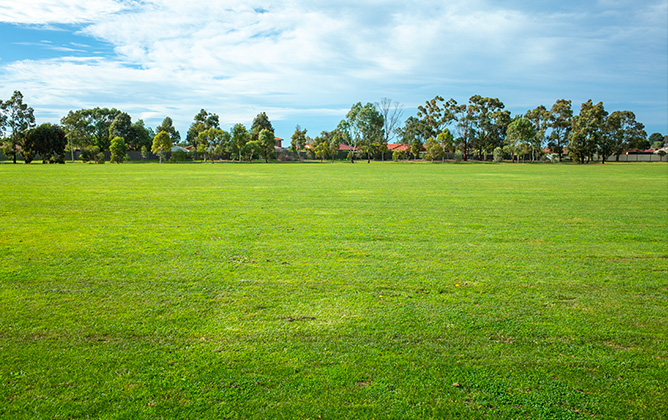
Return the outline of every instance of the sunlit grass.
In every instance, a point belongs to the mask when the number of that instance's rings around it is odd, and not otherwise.
[[[352,164],[0,165],[0,223],[4,229],[0,241],[0,416],[11,418],[97,417],[108,418],[528,418],[658,418],[668,411],[668,166],[662,164],[544,165],[365,164]]]

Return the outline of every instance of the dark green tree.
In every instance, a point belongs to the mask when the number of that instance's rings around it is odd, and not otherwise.
[[[464,161],[468,160],[470,146],[473,135],[474,111],[474,107],[471,103],[458,105],[455,101],[451,107],[452,111],[455,115],[457,137],[455,141],[461,151],[461,157]]]
[[[544,144],[551,117],[551,113],[542,104],[534,109],[529,111],[525,114],[525,118],[529,120],[533,126],[535,133],[534,137],[529,144],[531,152],[531,158],[532,162],[536,160],[542,149]]]
[[[249,135],[251,141],[257,141],[261,143],[259,138],[261,130],[269,130],[272,134],[275,132],[273,127],[266,113],[261,111],[254,119],[251,126]]]
[[[484,152],[490,152],[496,147],[503,145],[506,130],[510,121],[510,111],[504,111],[505,105],[497,98],[482,97],[478,94],[469,99],[472,110],[471,118],[472,122],[471,128],[473,135],[472,140],[473,146],[478,152],[479,157],[482,158]]]
[[[581,105],[580,113],[572,118],[571,129],[568,146],[570,155],[573,160],[578,163],[587,163],[593,160],[601,142],[606,129],[605,125],[606,123],[607,113],[604,109],[602,102],[594,105],[591,99]]]
[[[359,102],[353,105],[347,114],[345,119],[340,122],[336,129],[346,133],[346,139],[348,143],[353,149],[351,156],[351,162],[354,162],[354,154],[360,150],[366,152],[368,161],[370,161],[370,155],[374,143],[382,142],[384,121],[382,115],[373,104],[369,103],[363,105]]]
[[[41,157],[43,163],[55,162],[56,163],[64,163],[64,159],[65,149],[67,145],[67,139],[65,131],[59,126],[46,123],[26,132],[22,144],[22,153],[26,163],[30,163],[33,157],[37,155]]]
[[[510,124],[507,129],[507,134],[505,140],[507,150],[511,153],[511,163],[513,155],[517,155],[519,164],[519,156],[523,155],[526,150],[530,149],[532,143],[536,137],[536,131],[531,121],[518,115]]]
[[[273,155],[276,146],[276,142],[273,130],[264,129],[259,132],[259,144],[266,163],[268,163],[268,159]]]
[[[663,147],[664,143],[664,137],[661,133],[657,132],[655,132],[650,135],[648,139],[648,142],[651,148],[659,148]]]
[[[129,150],[141,151],[142,147],[147,149],[151,147],[153,136],[154,138],[155,134],[151,128],[145,126],[144,121],[140,119],[136,122],[132,124],[132,129],[133,135],[132,137],[133,143],[128,143]]]
[[[436,96],[435,98],[418,107],[417,116],[421,121],[425,131],[425,136],[435,138],[449,125],[456,119],[456,106],[457,102],[453,99],[451,99],[446,102],[442,96]]]
[[[219,117],[218,115],[212,113],[208,113],[205,109],[201,109],[199,113],[195,115],[193,122],[190,127],[187,133],[186,141],[188,144],[195,145],[198,135],[202,132],[211,128],[220,128]]]
[[[644,129],[644,125],[636,121],[635,113],[629,111],[614,111],[607,118],[606,125],[607,127],[606,140],[609,144],[609,148],[599,151],[599,154],[607,154],[606,157],[612,155],[616,156],[616,161],[619,161],[619,156],[626,150],[633,148],[632,145],[638,144],[646,139],[646,133]]]
[[[111,124],[109,130],[109,138],[113,139],[116,137],[120,137],[124,139],[124,143],[132,149],[135,150],[137,143],[136,134],[133,128],[132,120],[130,115],[124,112],[120,112],[114,119]]]
[[[65,130],[68,140],[72,163],[74,161],[74,150],[77,148],[83,148],[90,145],[94,142],[94,136],[95,132],[93,122],[93,117],[90,110],[83,110],[69,111],[67,115],[61,119],[61,127]]]
[[[429,128],[425,126],[422,120],[411,116],[405,121],[403,128],[399,130],[401,144],[407,148],[413,156],[414,159],[418,159],[420,151],[422,150],[426,135],[429,131]]]
[[[305,129],[302,130],[300,126],[297,125],[293,134],[291,138],[291,150],[297,153],[300,160],[301,160],[301,156],[299,152],[304,150],[306,146],[306,137],[307,130]]]
[[[116,117],[122,112],[113,108],[112,109],[104,108],[96,108],[89,110],[85,110],[84,114],[89,114],[93,128],[95,144],[100,148],[102,152],[109,150],[110,140],[110,127]]]
[[[549,125],[551,132],[548,141],[548,147],[552,153],[556,153],[561,161],[564,152],[564,148],[568,144],[571,127],[571,120],[573,116],[573,112],[571,106],[571,100],[559,99],[555,103],[551,108],[550,113]]]

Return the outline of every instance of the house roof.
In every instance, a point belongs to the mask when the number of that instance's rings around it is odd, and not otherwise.
[[[394,143],[389,143],[388,145],[387,143],[388,150],[393,151],[405,151],[409,150],[407,146],[402,144]]]

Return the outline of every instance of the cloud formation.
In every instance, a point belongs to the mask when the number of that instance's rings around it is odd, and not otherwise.
[[[378,100],[385,95],[412,107],[436,95],[452,96],[463,102],[474,93],[502,98],[508,106],[526,107],[552,103],[560,97],[583,101],[589,98],[633,106],[634,101],[660,101],[659,95],[639,97],[637,93],[661,89],[666,97],[666,2],[658,1],[633,2],[602,0],[585,8],[578,2],[564,2],[557,6],[544,0],[528,6],[521,2],[499,4],[488,0],[402,2],[398,1],[336,2],[293,0],[266,2],[251,1],[185,2],[174,0],[104,0],[94,2],[34,0],[12,3],[0,11],[0,22],[71,30],[112,46],[114,55],[73,57],[66,54],[72,45],[54,45],[64,53],[58,58],[23,60],[5,64],[0,71],[7,84],[0,92],[5,97],[10,89],[21,89],[37,108],[50,109],[57,118],[73,108],[100,105],[116,106],[141,117],[160,119],[167,114],[183,127],[201,107],[220,114],[223,123],[248,122],[260,111],[267,111],[273,120],[289,120],[293,127],[301,117],[313,121],[315,108],[323,113],[323,126],[340,117],[353,102]]]

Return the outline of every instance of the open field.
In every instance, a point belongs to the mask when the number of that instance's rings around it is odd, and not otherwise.
[[[573,418],[666,418],[668,411],[668,164],[544,165],[365,164],[350,164],[0,165],[0,408],[1,418],[414,418]]]

